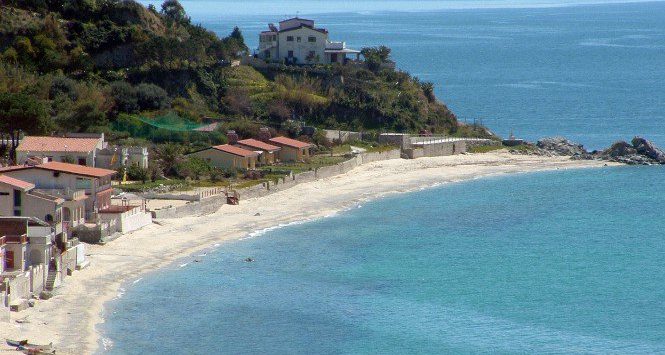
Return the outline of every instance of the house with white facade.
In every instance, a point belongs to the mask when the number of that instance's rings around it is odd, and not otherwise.
[[[68,133],[63,136],[25,136],[21,141],[16,151],[17,164],[24,164],[31,159],[44,160],[51,162],[59,162],[115,170],[122,166],[137,165],[142,168],[147,168],[149,163],[147,147],[124,147],[109,145],[105,140],[104,134],[84,133]]]
[[[355,60],[359,60],[360,51],[347,48],[345,42],[333,42],[329,40],[329,32],[325,29],[316,27],[313,20],[303,19],[297,17],[279,22],[278,27],[269,23],[269,29],[260,33],[259,44],[257,51],[257,57],[272,62],[282,62],[288,64],[346,64],[349,59],[346,55],[355,56]]]

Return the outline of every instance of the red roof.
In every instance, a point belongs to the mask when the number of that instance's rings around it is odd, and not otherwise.
[[[34,184],[10,177],[8,176],[0,175],[0,183],[4,183],[9,185],[20,189],[24,191],[26,191],[34,188],[35,186]]]
[[[17,151],[44,152],[93,152],[99,143],[100,138],[71,138],[59,137],[37,136],[25,136],[17,148]]]
[[[12,166],[0,167],[0,174],[4,172],[8,172],[26,169],[30,168],[30,166],[22,165],[14,165]]]
[[[238,147],[227,144],[223,144],[225,145],[220,145],[211,147],[211,148],[242,157],[248,157],[255,156],[259,155],[256,152],[248,150]]]
[[[114,175],[117,171],[111,170],[91,167],[73,164],[58,162],[50,162],[40,165],[34,166],[34,168],[49,170],[79,175],[99,178]]]
[[[313,146],[313,144],[300,141],[293,139],[292,139],[285,137],[274,137],[276,138],[271,138],[269,141],[278,145],[287,146],[295,148],[308,148]]]
[[[238,141],[238,144],[244,145],[249,147],[254,148],[265,151],[273,151],[280,150],[280,147],[269,144],[255,139],[246,139]]]

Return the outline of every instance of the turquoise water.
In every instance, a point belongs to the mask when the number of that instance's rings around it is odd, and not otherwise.
[[[103,335],[112,341],[111,354],[176,353],[200,354],[285,353],[393,353],[665,353],[665,233],[662,225],[665,202],[662,167],[628,167],[508,176],[472,181],[375,201],[330,218],[272,231],[252,239],[225,244],[196,263],[164,269],[127,286],[125,296],[108,304]],[[516,134],[529,139],[562,134],[596,149],[639,133],[665,147],[665,2],[576,6],[576,1],[265,1],[245,2],[183,1],[194,20],[223,35],[239,24],[252,48],[264,25],[299,11],[330,29],[332,39],[346,40],[351,47],[385,44],[391,47],[399,67],[436,84],[437,94],[464,120],[478,119],[504,136],[513,128]],[[257,259],[252,263],[241,262],[246,257]]]
[[[603,148],[620,139],[630,139],[635,135],[645,136],[665,147],[665,69],[665,2],[571,6],[575,1],[310,1],[253,2],[249,7],[243,1],[183,1],[195,21],[222,35],[228,34],[235,24],[240,26],[251,49],[257,47],[259,31],[266,29],[267,24],[297,13],[315,19],[318,24],[329,29],[333,40],[345,40],[350,47],[359,48],[384,44],[392,48],[394,57],[399,67],[435,85],[437,94],[464,122],[480,121],[504,137],[513,129],[516,135],[532,140],[551,135],[564,135],[593,149]]]
[[[102,331],[114,342],[110,354],[177,353],[201,354],[298,353],[326,354],[481,353],[591,353],[602,354],[665,353],[665,233],[662,226],[665,204],[662,168],[629,167],[526,174],[476,180],[373,201],[332,217],[271,231],[253,238],[220,246],[198,262],[157,272],[127,288],[125,296],[111,303]],[[256,259],[253,263],[242,262],[247,256]]]

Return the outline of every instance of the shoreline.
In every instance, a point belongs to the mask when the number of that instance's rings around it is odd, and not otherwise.
[[[103,314],[106,303],[117,297],[123,285],[136,280],[148,273],[167,266],[224,242],[240,240],[252,233],[260,233],[292,223],[299,223],[329,216],[363,202],[398,193],[406,193],[452,183],[493,176],[553,170],[592,168],[622,165],[603,161],[572,160],[567,157],[522,156],[500,151],[482,154],[460,155],[408,160],[399,159],[379,161],[360,166],[345,174],[305,183],[262,197],[243,200],[238,206],[223,205],[214,214],[161,220],[160,225],[154,224],[119,238],[105,245],[88,245],[86,252],[91,263],[88,268],[74,273],[56,292],[52,299],[38,302],[35,307],[19,313],[12,313],[12,323],[0,323],[0,337],[28,339],[36,343],[48,343],[52,341],[59,353],[72,354],[99,352],[103,337],[96,327],[104,322]],[[15,319],[28,319],[26,323],[16,324]],[[0,349],[10,349],[3,344]]]

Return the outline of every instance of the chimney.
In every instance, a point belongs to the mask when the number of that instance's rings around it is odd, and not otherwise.
[[[237,133],[233,130],[228,130],[227,133],[228,144],[230,144],[232,145],[237,143],[239,139],[239,137]]]
[[[267,127],[261,127],[259,133],[259,140],[265,142],[266,142],[271,138],[271,134],[269,128]]]

